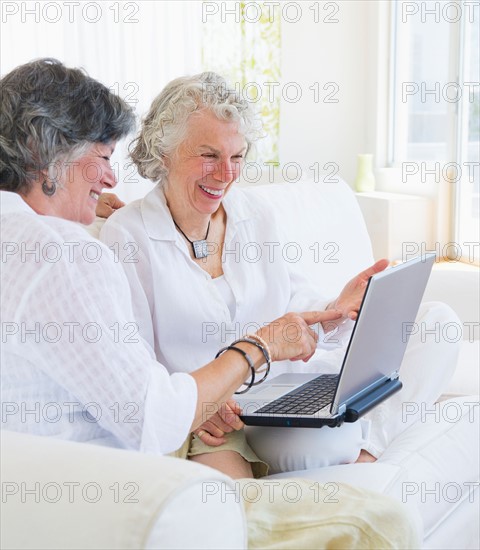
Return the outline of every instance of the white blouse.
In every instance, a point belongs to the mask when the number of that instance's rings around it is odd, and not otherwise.
[[[1,376],[2,428],[79,441],[86,441],[154,453],[169,453],[179,448],[188,435],[195,412],[197,397],[196,383],[189,374],[170,374],[154,358],[152,350],[141,337],[132,311],[129,286],[122,269],[115,264],[112,252],[102,243],[92,238],[81,226],[59,218],[37,215],[16,193],[0,192],[2,261],[1,270],[2,337]]]
[[[231,318],[235,318],[235,309],[236,311],[235,302],[235,297],[230,286],[226,280],[224,275],[219,276],[215,278],[214,277],[213,282],[222,298],[229,309]]]
[[[157,186],[144,198],[131,203],[115,213],[104,224],[99,238],[116,252],[118,261],[124,269],[130,284],[135,317],[139,324],[141,333],[154,349],[157,358],[172,372],[190,372],[213,359],[218,350],[246,333],[253,332],[289,311],[323,310],[328,301],[317,289],[308,284],[303,276],[283,256],[279,246],[279,228],[273,224],[268,205],[253,203],[241,189],[232,189],[223,201],[227,216],[227,221],[222,263],[225,281],[233,292],[234,308],[217,282],[190,257],[189,246],[176,229],[168,208],[162,186]],[[328,349],[338,348],[343,342],[340,336],[329,339],[318,324],[319,346]],[[275,373],[302,369],[303,362],[293,365],[286,361],[275,365]]]

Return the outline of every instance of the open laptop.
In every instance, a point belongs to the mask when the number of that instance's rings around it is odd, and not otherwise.
[[[428,253],[374,275],[369,280],[344,358],[340,374],[320,374],[289,373],[275,377],[235,398],[242,408],[242,420],[248,425],[266,426],[305,427],[339,426],[344,422],[353,422],[403,387],[399,379],[399,370],[408,341],[435,258],[435,253]]]

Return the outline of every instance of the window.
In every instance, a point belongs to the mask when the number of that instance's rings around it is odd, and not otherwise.
[[[448,183],[452,203],[450,239],[455,244],[449,248],[449,256],[478,264],[480,251],[479,202],[480,166],[479,158],[480,144],[480,99],[479,20],[480,4],[476,2],[440,2],[431,0],[420,2],[396,2],[392,8],[393,50],[391,133],[389,152],[389,166],[402,166],[402,178],[413,175],[423,183],[429,181],[439,185]]]
[[[278,151],[280,112],[280,95],[277,88],[280,81],[280,51],[281,37],[280,18],[276,12],[274,3],[254,2],[238,2],[229,1],[220,3],[220,9],[211,2],[204,2],[203,23],[202,61],[204,70],[215,71],[225,77],[244,99],[253,103],[255,109],[261,118],[264,137],[255,143],[256,160],[267,163],[278,163]]]

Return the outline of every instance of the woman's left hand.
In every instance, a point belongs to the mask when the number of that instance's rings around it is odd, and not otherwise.
[[[342,318],[337,321],[329,321],[324,324],[324,331],[331,331],[336,325],[340,324],[347,319],[356,320],[361,303],[370,277],[384,270],[389,264],[388,259],[381,259],[370,267],[359,274],[347,283],[336,300],[327,306],[327,310],[331,309],[335,309],[342,312]]]
[[[210,446],[219,446],[226,442],[224,435],[233,431],[242,429],[244,424],[238,415],[241,413],[241,407],[232,399],[221,405],[219,411],[212,416],[194,432],[196,436],[200,438],[202,442]]]
[[[111,215],[118,209],[126,205],[124,202],[120,200],[118,196],[112,193],[102,193],[99,197],[98,202],[96,208],[96,216],[103,218],[107,218]]]

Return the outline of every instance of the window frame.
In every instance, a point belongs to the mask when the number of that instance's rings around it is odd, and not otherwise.
[[[398,168],[405,162],[409,160],[407,156],[408,134],[408,104],[401,101],[397,85],[402,79],[402,75],[406,75],[409,67],[408,49],[400,46],[402,39],[406,44],[408,22],[399,23],[401,16],[402,2],[395,2],[391,7],[389,17],[389,43],[390,63],[388,73],[388,87],[389,91],[386,160],[386,168]],[[462,168],[467,158],[468,131],[469,125],[468,93],[464,92],[459,102],[449,103],[447,111],[447,124],[450,129],[447,133],[445,164],[454,163]],[[449,39],[448,82],[456,82],[459,86],[464,80],[468,59],[466,55],[466,41],[468,37],[467,18],[463,15],[458,22],[449,23]],[[448,240],[454,243],[460,243],[468,227],[462,226],[462,211],[467,208],[466,203],[473,200],[471,192],[463,192],[461,181],[454,185],[454,192],[449,194],[449,206],[446,215],[450,218],[445,222],[449,223]],[[478,255],[473,262],[469,251],[462,246],[461,262],[479,265]],[[462,179],[465,179],[465,170],[462,170]],[[461,8],[461,2],[456,2]],[[420,158],[415,160],[421,162]]]

